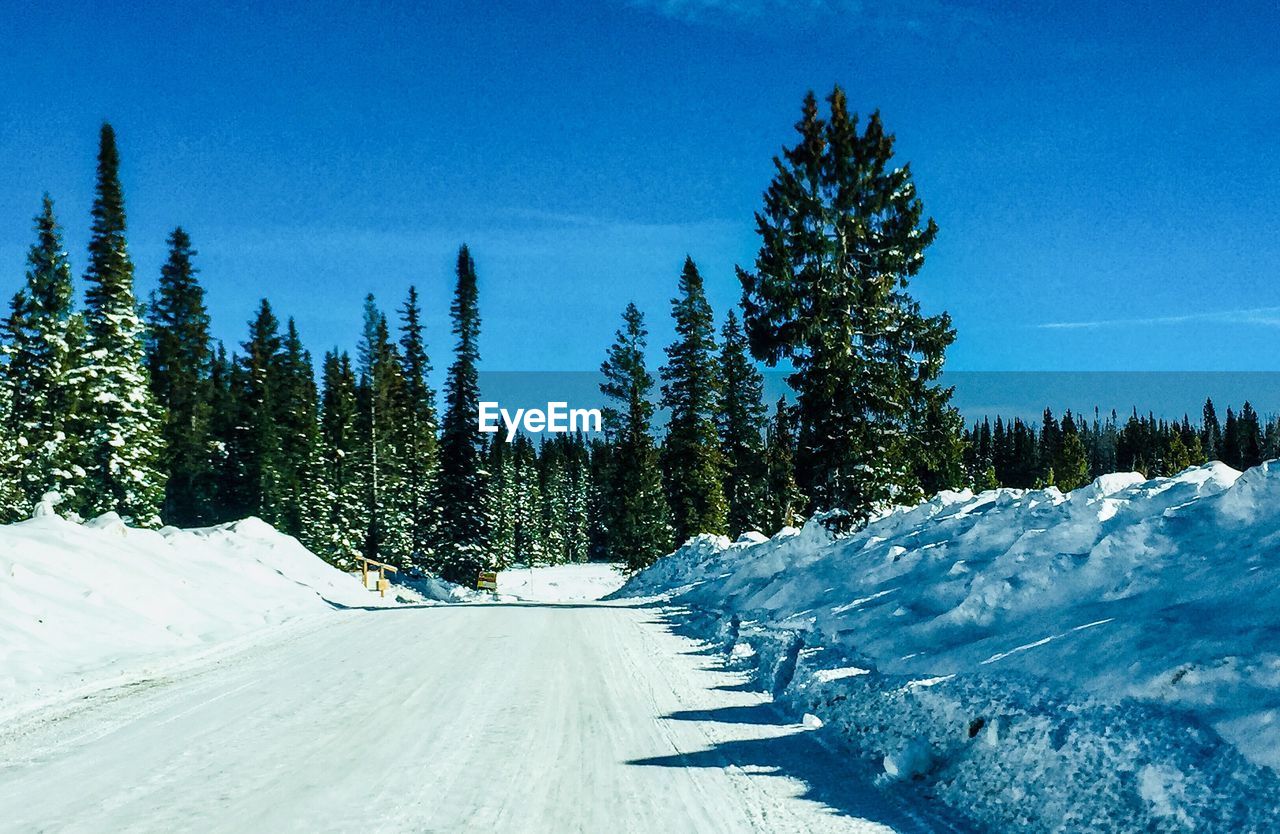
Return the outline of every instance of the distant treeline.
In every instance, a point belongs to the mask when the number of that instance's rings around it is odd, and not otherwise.
[[[1280,456],[1280,417],[1264,423],[1248,401],[1237,410],[1227,407],[1225,422],[1220,420],[1212,399],[1206,399],[1200,421],[1194,424],[1187,415],[1175,422],[1135,411],[1121,422],[1114,410],[1104,417],[1096,412],[1089,418],[1068,411],[1059,418],[1046,408],[1039,429],[1018,419],[988,418],[972,424],[965,432],[965,467],[970,484],[979,489],[1002,487],[1028,488],[1055,485],[1067,492],[1101,475],[1119,471],[1137,471],[1149,477],[1172,475],[1188,467],[1215,459],[1241,470]]]

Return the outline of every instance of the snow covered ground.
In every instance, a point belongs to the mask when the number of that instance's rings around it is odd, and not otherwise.
[[[621,587],[625,577],[618,565],[604,563],[587,563],[552,566],[535,566],[532,571],[526,568],[515,568],[499,573],[498,592],[500,597],[511,597],[519,600],[565,602],[600,599]]]
[[[50,515],[0,528],[0,717],[84,687],[98,688],[140,677],[211,652],[232,651],[282,625],[352,607],[385,607],[404,603],[493,601],[491,596],[428,578],[395,584],[387,599],[361,588],[359,580],[328,565],[294,540],[255,518],[207,529],[154,531],[127,527],[113,513],[81,525]],[[598,598],[620,587],[622,576],[612,565],[588,564],[503,572],[499,599],[580,601]]]
[[[616,590],[623,579],[614,566],[595,564],[503,572],[497,597],[426,581],[381,599],[257,519],[193,532],[131,530],[110,516],[81,526],[51,516],[0,528],[0,830],[561,830],[1266,832],[1280,829],[1280,465],[1265,465],[1242,474],[1213,463],[1163,480],[1115,474],[1065,496],[1055,490],[954,493],[886,514],[855,534],[835,539],[819,524],[737,542],[702,536]]]
[[[818,523],[736,543],[702,536],[630,581],[621,596],[657,595],[686,608],[686,631],[714,641],[731,663],[752,673],[794,716],[809,712],[823,733],[883,769],[882,781],[902,780],[994,831],[1280,831],[1280,651],[1280,465],[1272,463],[1241,473],[1216,463],[1150,482],[1135,474],[1107,476],[1066,496],[1056,490],[947,493],[919,506],[894,510],[852,536],[834,539]]]
[[[328,565],[290,538],[254,518],[204,530],[145,530],[127,527],[111,514],[81,526],[51,515],[0,528],[0,715],[77,686],[102,686],[128,678],[294,620],[333,613],[337,606],[395,604],[361,588],[359,580]]]
[[[654,832],[831,832],[924,834],[954,830],[913,809],[899,794],[876,790],[866,769],[824,749],[809,726],[780,717],[766,695],[751,690],[691,641],[671,633],[660,610],[579,600],[571,603],[468,604],[339,611],[271,630],[271,637],[200,664],[162,672],[0,724],[0,832],[62,831],[215,832]]]

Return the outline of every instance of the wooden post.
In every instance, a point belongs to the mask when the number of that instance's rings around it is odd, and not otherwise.
[[[383,598],[389,588],[389,582],[386,578],[387,573],[396,573],[397,569],[393,566],[362,556],[355,557],[360,561],[362,581],[367,590],[376,590]],[[378,572],[376,585],[374,589],[368,589],[368,581],[371,566],[376,567]]]

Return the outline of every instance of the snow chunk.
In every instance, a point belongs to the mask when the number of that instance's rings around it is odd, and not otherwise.
[[[935,759],[932,748],[926,739],[917,738],[908,742],[899,750],[883,757],[883,769],[892,780],[907,780],[922,777],[932,769]]]

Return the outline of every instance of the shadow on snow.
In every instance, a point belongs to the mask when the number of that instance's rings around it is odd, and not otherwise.
[[[750,775],[788,776],[804,785],[800,797],[825,805],[834,814],[883,825],[902,834],[932,834],[939,831],[960,834],[974,831],[965,825],[938,819],[932,811],[915,805],[921,800],[891,786],[880,788],[873,783],[879,769],[847,752],[825,747],[812,732],[785,718],[773,703],[766,701],[751,705],[727,706],[718,708],[682,710],[660,717],[667,720],[722,723],[777,728],[777,733],[768,737],[722,741],[705,750],[633,759],[626,764],[639,767],[706,768],[738,767]],[[724,651],[704,641],[690,624],[664,611],[658,622],[672,632],[697,640],[704,648],[684,654],[725,656]],[[740,683],[715,685],[709,689],[722,692],[761,692],[764,688],[753,678]]]

